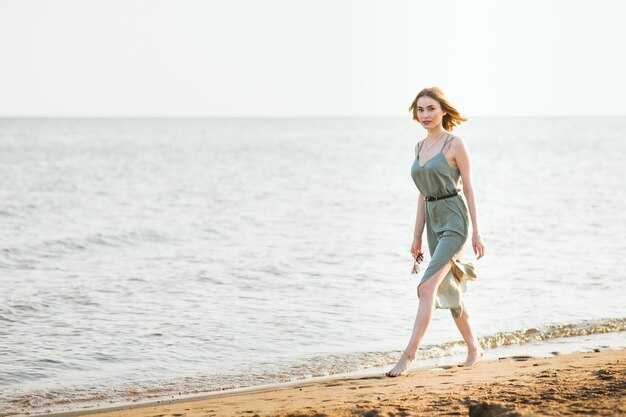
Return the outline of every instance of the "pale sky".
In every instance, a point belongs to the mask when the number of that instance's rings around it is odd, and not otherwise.
[[[626,1],[530,0],[435,1],[402,0],[232,0],[212,1],[170,0],[0,0],[0,117],[25,116],[147,116],[200,117],[243,116],[408,116],[407,108],[421,87],[440,86],[454,105],[467,116],[547,115],[626,115]]]

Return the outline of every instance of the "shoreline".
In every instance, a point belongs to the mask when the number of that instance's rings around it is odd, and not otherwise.
[[[419,367],[400,377],[392,378],[382,375],[388,366],[378,374],[373,372],[356,375],[336,375],[286,383],[244,388],[192,396],[54,413],[34,414],[29,416],[70,417],[77,416],[122,417],[222,417],[238,415],[247,416],[345,416],[422,415],[467,415],[471,406],[476,411],[478,407],[491,408],[499,416],[549,415],[554,416],[585,412],[597,415],[626,416],[626,348],[612,350],[595,350],[547,357],[523,355],[510,355],[491,361],[481,361],[472,369],[452,365]]]

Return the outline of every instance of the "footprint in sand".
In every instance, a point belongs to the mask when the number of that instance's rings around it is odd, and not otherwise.
[[[511,356],[511,360],[512,359],[516,361],[526,361],[534,358],[532,356],[524,355],[514,355],[516,356]]]
[[[380,380],[385,378],[378,376],[368,376],[370,377],[366,377],[358,378],[358,380]]]

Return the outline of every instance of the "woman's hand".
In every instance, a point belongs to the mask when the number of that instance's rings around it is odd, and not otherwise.
[[[418,255],[419,252],[421,252],[421,248],[422,244],[421,239],[414,238],[410,251],[414,259],[416,259]]]
[[[477,259],[480,259],[484,254],[485,250],[485,246],[483,241],[478,232],[474,232],[472,238],[472,245],[474,253],[477,255]]]

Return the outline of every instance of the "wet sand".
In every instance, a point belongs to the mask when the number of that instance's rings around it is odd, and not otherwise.
[[[575,415],[626,416],[626,349],[551,356],[547,358],[524,356],[511,356],[488,362],[479,362],[473,369],[454,366],[424,368],[412,370],[409,374],[394,378],[382,376],[389,366],[376,375],[335,378],[305,382],[242,393],[224,393],[208,398],[178,402],[164,402],[147,406],[135,405],[133,409],[128,409],[87,414],[100,417],[152,417],[291,416],[360,416],[364,417],[393,416],[567,416]]]

